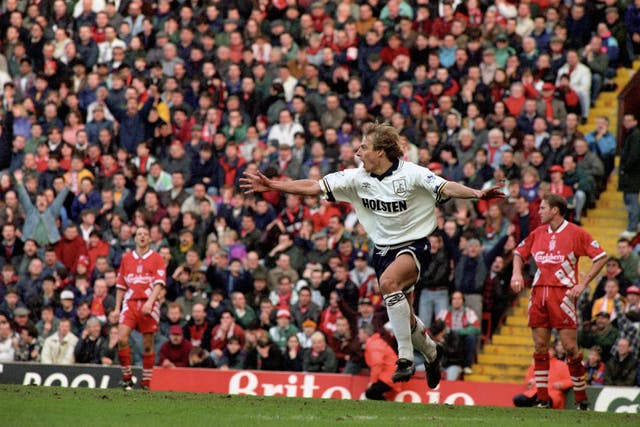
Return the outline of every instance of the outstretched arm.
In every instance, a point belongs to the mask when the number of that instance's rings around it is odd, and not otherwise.
[[[255,174],[245,171],[243,178],[240,178],[240,187],[244,189],[246,194],[269,191],[276,191],[305,196],[309,195],[314,196],[319,195],[323,193],[318,181],[307,179],[288,181],[281,181],[273,180],[268,178],[260,172]]]
[[[479,199],[488,200],[498,198],[504,198],[505,196],[502,190],[498,185],[484,190],[477,190],[449,180],[444,186],[442,190],[442,194],[451,198],[470,199],[474,198]]]

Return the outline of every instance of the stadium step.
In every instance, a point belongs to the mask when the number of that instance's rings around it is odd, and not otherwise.
[[[492,355],[483,353],[478,355],[478,364],[504,364],[514,366],[521,366],[527,369],[532,362],[532,355],[526,356],[500,355]],[[531,337],[527,339],[531,342]]]
[[[530,337],[531,333],[530,329],[526,326],[516,326],[504,325],[500,330],[500,334],[505,334],[511,336],[523,336]],[[526,312],[523,313],[526,315]]]
[[[524,375],[518,376],[491,375],[482,375],[473,373],[475,374],[465,376],[465,381],[479,382],[498,383],[520,384],[524,383]]]
[[[532,345],[532,340],[531,336],[526,337],[524,336],[512,336],[499,334],[495,334],[492,338],[492,343],[496,345],[504,345],[511,346],[509,345],[517,346],[521,346]]]
[[[504,375],[510,375],[520,377],[521,372],[521,368],[518,366],[513,366],[504,364],[500,365],[481,365],[477,364],[472,366],[473,375],[497,375],[495,376]],[[530,351],[530,358],[532,353]]]
[[[483,347],[483,353],[487,354],[502,355],[509,355],[524,356],[531,355],[533,350],[533,346],[532,341],[525,345],[510,345],[488,344]]]

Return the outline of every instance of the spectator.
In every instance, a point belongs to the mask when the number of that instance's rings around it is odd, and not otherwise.
[[[28,362],[37,362],[40,357],[41,346],[38,340],[38,331],[32,324],[28,324],[26,327],[22,328],[15,351],[15,361]]]
[[[207,351],[199,347],[193,347],[189,354],[189,367],[206,368],[214,368],[215,364],[209,355]]]
[[[304,321],[311,320],[317,323],[319,319],[321,310],[312,300],[311,288],[305,286],[298,290],[298,301],[291,306],[291,313],[294,325],[301,328]]]
[[[631,284],[624,276],[624,272],[621,267],[620,261],[611,255],[607,261],[604,275],[597,284],[592,297],[594,301],[604,296],[606,284],[609,280],[613,279],[617,281],[618,289],[620,291],[624,294],[626,290]]]
[[[470,308],[465,305],[465,298],[462,292],[457,291],[452,294],[450,308],[439,313],[437,318],[444,321],[447,327],[462,338],[464,350],[463,373],[469,375],[473,373],[471,366],[475,356],[477,339],[480,333],[480,322],[476,313]]]
[[[371,324],[367,324],[359,328],[358,335],[359,342],[365,349],[364,354],[365,362],[370,370],[370,374],[369,385],[365,393],[366,398],[370,400],[386,400],[384,394],[392,390],[399,391],[399,386],[391,380],[394,369],[396,355],[393,350],[379,334],[375,332]]]
[[[312,337],[312,343],[311,348],[305,350],[303,361],[303,372],[316,372],[333,373],[337,372],[337,361],[333,350],[328,346],[324,334],[317,332]]]
[[[619,294],[619,288],[617,280],[614,278],[607,280],[605,286],[605,294],[600,298],[594,300],[591,314],[594,319],[599,313],[603,313],[608,316],[613,320],[614,318],[614,300]]]
[[[17,337],[8,318],[4,314],[0,313],[0,361],[5,362],[13,362],[15,358],[15,345],[17,341]]]
[[[22,171],[18,170],[14,174],[17,184],[17,191],[26,215],[26,220],[22,232],[22,238],[23,242],[32,239],[41,245],[48,244],[56,244],[60,239],[60,234],[55,222],[60,213],[60,209],[69,191],[69,187],[65,187],[56,197],[55,201],[49,206],[44,194],[37,195],[35,205],[33,204],[22,183],[23,179]]]
[[[640,130],[637,125],[637,120],[633,114],[628,113],[623,116],[623,126],[626,131],[626,136],[624,140],[620,154],[621,162],[619,166],[619,178],[618,191],[622,191],[624,195],[624,201],[628,214],[628,222],[626,230],[620,236],[629,239],[634,238],[637,233],[637,229],[640,218],[640,203],[638,200],[638,194],[640,191],[640,156]]]
[[[470,308],[474,313],[482,313],[482,290],[487,274],[487,268],[482,253],[482,247],[480,242],[476,239],[470,239],[466,245],[466,253],[458,260],[454,274],[454,279],[455,289],[464,295],[466,306]]]
[[[565,75],[569,76],[571,88],[576,92],[580,101],[581,113],[582,118],[586,121],[590,107],[591,97],[592,74],[590,68],[580,62],[577,50],[569,50],[566,55],[566,64],[561,67],[558,71],[558,77],[556,80],[556,85],[560,84],[561,77]]]
[[[278,347],[270,341],[268,337],[263,337],[258,340],[255,348],[248,353],[244,368],[249,369],[271,371],[279,371],[284,369],[282,353]]]
[[[82,334],[75,347],[75,363],[80,363],[101,364],[101,359],[100,354],[104,344],[105,339],[101,336],[101,326],[100,321],[94,317],[88,320],[85,327],[82,331]]]
[[[191,307],[191,315],[188,321],[183,328],[184,336],[185,340],[189,341],[193,347],[201,347],[207,349],[210,341],[211,326],[206,317],[205,307],[204,304],[196,303]],[[182,312],[181,306],[177,304],[173,306],[169,306],[169,319],[174,324],[169,326],[177,325],[180,326],[179,322]]]
[[[463,370],[464,356],[464,344],[461,336],[449,329],[443,320],[437,319],[432,322],[430,333],[434,341],[441,344],[443,348],[443,354],[441,362],[442,368],[444,368],[445,378],[451,381],[459,380]]]
[[[618,334],[618,329],[611,325],[611,321],[608,313],[600,312],[594,315],[594,320],[591,322],[585,322],[578,334],[578,342],[581,347],[586,348],[597,346],[602,349],[602,359],[606,364],[610,358],[610,350],[616,341]]]
[[[100,350],[100,362],[101,364],[109,366],[118,364],[119,360],[118,359],[118,326],[113,326],[108,328],[107,337],[103,342],[102,346]]]
[[[572,385],[568,367],[564,361],[558,359],[553,348],[550,348],[550,363],[548,380],[550,385],[549,390],[549,395],[554,409],[563,409],[565,406],[565,393]],[[526,381],[528,390],[521,394],[514,396],[513,402],[516,407],[531,407],[537,405],[538,399],[533,363],[529,368],[525,379]]]
[[[269,330],[269,336],[274,345],[275,345],[283,352],[286,350],[288,338],[293,335],[297,334],[299,330],[295,325],[291,324],[291,315],[289,310],[282,308],[277,311],[276,318],[276,326],[271,327]]]
[[[632,386],[636,383],[637,369],[637,360],[631,352],[629,340],[625,338],[622,338],[618,341],[616,354],[612,357],[606,365],[605,374],[605,385],[620,386]]]
[[[587,385],[596,386],[600,386],[604,385],[605,381],[605,364],[602,360],[601,354],[602,352],[601,348],[597,346],[594,346],[590,348],[587,359],[584,363],[585,365],[585,370],[587,374]]]
[[[303,356],[304,350],[301,345],[298,335],[291,335],[287,341],[287,346],[284,352],[284,362],[283,367],[285,371],[301,372],[303,365]],[[306,331],[307,327],[306,325],[314,322],[308,320],[303,323],[303,327]]]
[[[609,119],[605,116],[596,117],[596,129],[586,134],[585,139],[591,152],[596,153],[603,163],[604,167],[604,177],[608,179],[614,167],[615,152],[617,144],[614,136],[609,130]]]
[[[211,330],[211,340],[209,346],[211,353],[211,355],[214,360],[218,360],[222,355],[224,348],[225,350],[228,339],[234,336],[240,340],[241,346],[244,345],[244,330],[239,325],[235,323],[233,315],[231,311],[227,309],[223,309],[220,315],[220,323]]]
[[[246,358],[246,352],[243,350],[238,337],[233,336],[227,340],[227,344],[218,362],[218,365],[221,370],[236,369],[242,369],[244,366]]]
[[[62,318],[58,325],[57,333],[49,337],[44,341],[44,345],[42,351],[41,362],[45,364],[49,364],[70,365],[76,362],[74,354],[75,347],[78,342],[78,338],[71,332],[71,320]]]
[[[419,295],[419,307],[418,314],[421,319],[427,328],[429,328],[434,317],[447,308],[449,297],[451,265],[443,247],[443,241],[441,236],[437,234],[433,234],[429,237],[431,257],[430,262],[426,270],[417,284],[416,291]]]
[[[640,262],[640,258],[637,253],[633,252],[631,244],[629,240],[622,238],[620,238],[617,243],[617,248],[620,262],[623,272],[624,277],[631,283],[635,283],[638,278],[638,266]]]
[[[166,368],[185,367],[189,366],[189,355],[193,347],[190,342],[184,339],[182,328],[177,325],[170,326],[169,335],[169,341],[164,343],[160,350],[159,357],[159,366]]]

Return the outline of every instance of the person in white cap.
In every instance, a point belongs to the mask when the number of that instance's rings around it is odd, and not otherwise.
[[[285,351],[288,339],[291,335],[295,335],[300,331],[295,325],[291,324],[291,312],[287,309],[278,309],[276,316],[276,321],[277,325],[270,328],[269,331],[269,335],[274,344],[278,346],[281,351]]]

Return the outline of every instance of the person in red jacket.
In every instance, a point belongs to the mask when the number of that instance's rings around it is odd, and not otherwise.
[[[223,352],[226,347],[228,339],[234,336],[239,339],[241,346],[244,346],[244,329],[237,324],[235,322],[233,314],[230,310],[226,309],[221,312],[220,319],[220,323],[211,330],[211,338],[209,346],[212,356],[216,360],[222,356]]]
[[[573,191],[571,187],[565,184],[563,179],[564,173],[564,168],[559,165],[554,165],[549,168],[548,172],[551,178],[550,192],[554,194],[558,194],[566,199],[570,199],[573,195]]]
[[[359,328],[358,337],[361,343],[364,344],[364,352],[365,362],[370,369],[370,384],[365,393],[366,398],[370,400],[386,400],[385,393],[392,390],[396,392],[400,390],[399,384],[392,381],[392,376],[395,370],[395,363],[397,356],[393,349],[389,345],[378,333],[374,332],[374,328],[372,324],[368,323]]]
[[[409,51],[407,47],[402,45],[402,41],[399,34],[391,34],[388,39],[388,45],[383,48],[380,53],[380,57],[382,61],[385,65],[392,65],[396,57],[400,55],[404,55],[409,57]]]
[[[59,261],[62,262],[69,271],[75,271],[78,259],[83,255],[87,255],[86,243],[80,235],[77,228],[74,224],[71,223],[65,227],[62,239],[55,244],[55,252]]]
[[[566,363],[556,358],[554,346],[549,347],[550,365],[548,381],[549,387],[549,397],[552,402],[552,408],[557,409],[563,409],[565,405],[566,390],[572,387],[572,382],[568,366]],[[516,407],[532,407],[537,402],[538,398],[534,370],[534,364],[531,364],[525,378],[527,389],[524,393],[514,396],[513,402]]]
[[[189,341],[184,339],[182,328],[178,325],[172,325],[169,330],[169,340],[163,344],[160,350],[159,366],[166,368],[185,367],[189,366],[189,354],[193,347]]]
[[[104,241],[100,239],[100,234],[96,230],[92,230],[89,236],[89,241],[87,251],[89,262],[89,270],[88,274],[91,275],[96,264],[98,257],[102,256],[107,257],[109,254],[110,249],[110,245]]]

